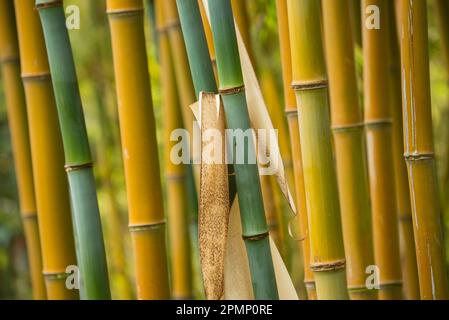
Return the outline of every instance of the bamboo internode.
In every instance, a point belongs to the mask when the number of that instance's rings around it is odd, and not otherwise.
[[[287,6],[287,0],[276,0],[280,46],[282,55],[281,58],[283,77],[283,82],[285,106],[285,113],[287,117],[291,141],[291,148],[292,152],[296,199],[296,205],[300,219],[299,226],[303,238],[301,244],[303,253],[304,275],[304,281],[307,291],[309,299],[316,299],[316,291],[313,277],[313,273],[310,268],[310,239],[308,231],[308,217],[305,194],[302,158],[298,119],[298,113],[296,99],[294,91],[291,87],[292,79],[291,50]]]
[[[65,167],[69,181],[71,201],[76,239],[81,295],[82,299],[110,299],[109,283],[105,252],[94,177],[92,159],[89,145],[73,56],[69,39],[62,2],[57,0],[37,0],[36,5],[41,21],[47,52],[56,103],[60,124],[65,157]],[[58,239],[56,243],[62,243]],[[43,132],[44,128],[39,129]],[[54,172],[50,170],[46,172]]]
[[[434,152],[434,146],[432,128],[429,62],[428,49],[427,10],[425,0],[400,1],[401,19],[401,45],[403,96],[404,137],[405,145],[405,159],[407,163],[413,218],[413,222],[421,299],[449,299],[449,289],[444,254],[442,229]]]
[[[138,299],[165,299],[170,296],[169,289],[166,251],[165,244],[165,223],[159,167],[155,126],[146,53],[145,49],[143,4],[141,0],[122,1],[118,0],[107,0],[107,8],[109,16],[117,93],[122,145],[123,152],[129,211],[129,224],[133,242],[137,290]]]
[[[20,63],[18,41],[16,33],[13,2],[9,1],[0,1],[0,56],[1,70],[5,92],[9,126],[11,133],[14,160],[19,197],[19,204],[28,252],[28,258],[34,299],[42,300],[46,298],[46,292],[44,280],[42,273],[42,262],[40,240],[39,236],[36,205],[28,124],[25,96],[23,87],[20,76]]]
[[[365,122],[366,128],[372,211],[375,263],[379,270],[379,299],[402,299],[402,278],[400,261],[395,182],[394,180],[392,126],[392,120],[389,108],[390,104],[388,92],[389,68],[388,57],[383,56],[388,52],[388,8],[386,0],[364,0],[362,4],[363,13],[368,6],[377,6],[382,16],[380,29],[363,27],[363,36],[365,103]]]
[[[309,231],[311,242],[311,267],[314,274],[318,299],[347,299],[348,295],[346,286],[345,259],[337,187],[337,180],[332,155],[330,123],[328,105],[328,93],[324,54],[321,38],[320,11],[320,3],[313,0],[288,0],[288,15],[292,60],[292,78],[297,100],[299,125],[303,163],[305,190],[309,220]]]
[[[374,264],[374,259],[371,226],[371,215],[369,197],[367,167],[364,136],[363,116],[358,99],[355,62],[353,44],[353,33],[350,25],[340,22],[350,20],[350,10],[348,0],[323,0],[323,11],[327,62],[330,85],[331,114],[334,137],[343,232],[347,262],[348,291],[352,300],[359,299],[377,299],[377,291],[366,287],[366,270]]]

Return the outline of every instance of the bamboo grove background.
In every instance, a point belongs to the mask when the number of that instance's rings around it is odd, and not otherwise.
[[[228,181],[231,202],[237,191],[255,298],[279,298],[270,257],[267,230],[278,247],[300,299],[449,299],[448,269],[449,265],[449,22],[448,0],[209,0],[208,9],[198,0],[64,0],[64,7],[75,5],[80,8],[80,30],[66,30],[64,11],[52,0],[0,0],[0,262],[0,299],[205,299],[198,243],[199,167],[176,165],[169,160],[171,130],[183,127],[192,132],[193,115],[187,107],[199,99],[199,91],[222,93],[228,127],[249,128],[240,63],[232,17],[236,21],[258,79],[274,127],[279,130],[279,143],[287,179],[299,214],[295,218],[274,177],[266,176],[257,179],[256,166],[236,166]],[[65,289],[65,268],[77,264],[83,280],[81,293]],[[381,9],[381,30],[363,28],[365,6],[375,5]],[[365,290],[366,268],[375,264],[381,269],[379,290]],[[134,154],[131,159],[122,149]]]

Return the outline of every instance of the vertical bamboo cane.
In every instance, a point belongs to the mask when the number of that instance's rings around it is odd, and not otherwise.
[[[90,149],[87,135],[75,68],[67,30],[62,2],[58,0],[37,0],[36,5],[41,19],[47,50],[56,102],[60,123],[65,156],[67,174],[69,182],[76,238],[81,285],[81,296],[85,299],[110,299],[110,295],[107,266],[100,218]]]
[[[165,164],[165,170],[168,200],[168,216],[172,266],[172,289],[174,298],[179,299],[184,299],[191,298],[192,294],[191,268],[187,213],[186,208],[185,169],[182,164],[175,165],[170,158],[169,150],[171,150],[175,143],[171,141],[170,136],[172,131],[183,127],[182,123],[182,119],[176,87],[172,58],[162,7],[159,3],[156,7],[156,23],[159,34],[158,38],[159,44],[159,52],[161,68],[161,82],[163,93],[164,123],[164,138],[166,154]]]
[[[34,299],[39,300],[46,299],[46,292],[44,280],[42,273],[42,262],[36,206],[28,125],[27,120],[25,95],[20,76],[20,64],[19,51],[14,16],[14,9],[11,1],[0,1],[0,59],[2,76],[6,99],[8,118],[11,135],[18,190],[21,215],[25,236],[27,248],[30,273]]]
[[[142,0],[107,0],[107,8],[109,16],[119,110],[122,146],[123,151],[129,210],[129,224],[132,235],[135,259],[137,290],[139,299],[165,299],[170,296],[169,291],[165,243],[165,224],[156,140],[155,125],[151,95],[145,46],[143,23],[143,5]]]
[[[327,61],[330,85],[331,111],[332,124],[334,136],[336,158],[344,240],[348,266],[347,271],[349,295],[352,300],[369,299],[376,299],[377,291],[366,287],[366,269],[374,263],[373,246],[371,228],[371,218],[368,183],[367,166],[365,150],[363,119],[362,110],[359,105],[353,44],[353,34],[351,26],[340,22],[349,20],[350,16],[349,3],[345,0],[322,0]]]
[[[445,265],[442,230],[433,140],[431,110],[430,79],[428,49],[427,16],[426,0],[401,0],[401,33],[402,80],[405,151],[405,158],[407,163],[412,209],[419,282],[421,299],[449,299],[449,288]]]
[[[389,34],[390,54],[390,78],[389,82],[390,88],[389,92],[390,104],[390,109],[393,121],[393,151],[395,174],[395,180],[397,200],[397,210],[399,222],[399,230],[402,273],[403,275],[403,290],[405,299],[414,300],[420,299],[415,248],[413,230],[413,226],[410,196],[408,185],[407,168],[403,156],[404,145],[403,134],[402,109],[400,56],[399,42],[396,24],[394,1],[389,1],[389,24],[390,30]]]
[[[278,295],[269,245],[268,231],[263,204],[257,164],[251,164],[247,163],[241,164],[234,163],[236,178],[237,191],[239,195],[239,202],[241,211],[242,227],[251,272],[253,289],[256,299],[278,299]],[[230,0],[222,1],[213,0],[209,4],[209,10],[214,43],[217,56],[217,63],[220,86],[220,93],[223,99],[228,129],[247,131],[250,126],[242,74]],[[253,139],[251,135],[245,144],[244,159],[251,159],[255,152]]]
[[[386,0],[364,0],[362,4],[363,13],[367,6],[378,6],[380,13],[381,24],[379,29],[370,29],[365,26],[363,30],[364,75],[365,93],[365,121],[367,136],[368,156],[373,227],[375,261],[379,271],[379,300],[402,299],[402,281],[401,272],[396,201],[393,160],[392,120],[390,113],[390,109],[388,77],[389,73],[388,30],[388,9]]]
[[[302,243],[304,270],[304,281],[307,290],[308,298],[312,300],[316,299],[316,290],[312,272],[310,268],[310,239],[308,229],[308,218],[305,194],[301,147],[298,118],[298,111],[296,101],[295,94],[291,86],[292,80],[292,64],[288,18],[287,5],[286,0],[276,0],[281,57],[285,105],[285,112],[287,117],[290,134],[293,163],[296,198],[296,206],[300,220],[299,222],[303,238]]]
[[[362,47],[362,29],[361,8],[361,1],[363,0],[349,0],[350,16],[351,25],[353,32],[354,36],[353,36],[355,43],[361,47]]]
[[[340,217],[337,182],[332,155],[330,124],[328,105],[328,89],[323,48],[321,36],[320,13],[320,2],[313,0],[288,0],[288,14],[292,59],[292,71],[293,87],[296,93],[303,162],[305,189],[309,219],[309,232],[311,240],[311,268],[314,274],[318,299],[347,299],[348,295],[346,286],[345,259]]]
[[[34,0],[17,0],[15,5],[21,57],[22,77],[26,95],[34,176],[41,242],[43,263],[43,270],[46,282],[47,293],[48,299],[78,299],[78,292],[66,288],[66,268],[71,265],[76,265],[76,258],[72,227],[70,203],[68,187],[63,167],[64,163],[62,142],[56,110],[42,30],[38,15],[34,8]]]
[[[242,39],[246,47],[251,61],[255,64],[255,59],[251,43],[250,25],[248,13],[246,0],[231,0],[232,10],[233,10],[234,18],[238,26],[241,33]]]

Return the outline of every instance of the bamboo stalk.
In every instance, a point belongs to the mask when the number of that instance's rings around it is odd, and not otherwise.
[[[247,251],[255,299],[278,299],[276,283],[269,244],[268,231],[263,205],[257,164],[251,164],[247,163],[241,164],[234,163],[237,189],[241,214],[243,235]],[[250,129],[249,117],[248,113],[236,36],[230,1],[214,1],[209,2],[209,10],[214,43],[217,57],[217,63],[220,86],[219,92],[222,96],[228,128],[235,130],[245,130]],[[255,152],[253,139],[251,135],[245,144],[245,159],[251,159]]]
[[[165,221],[160,178],[155,125],[151,95],[143,25],[144,21],[142,0],[131,0],[127,1],[107,0],[107,8],[109,16],[117,93],[122,145],[123,152],[129,211],[129,225],[134,248],[137,295],[139,299],[165,299],[170,296],[169,291],[167,263],[165,244]]]
[[[110,299],[107,267],[97,197],[91,156],[73,58],[67,29],[65,23],[65,16],[61,1],[55,0],[37,0],[36,4],[43,28],[53,85],[61,128],[66,164],[65,166],[69,182],[74,222],[74,228],[77,241],[77,249],[81,284],[81,295],[83,299]]]
[[[15,1],[15,9],[19,38],[22,75],[26,96],[34,177],[39,223],[39,231],[41,242],[43,269],[48,299],[78,299],[78,292],[74,290],[68,290],[66,286],[66,268],[71,265],[77,265],[72,226],[69,192],[67,182],[63,168],[64,164],[62,140],[57,117],[43,35],[38,15],[34,8],[34,0]]]
[[[389,87],[388,82],[389,78],[388,41],[388,9],[386,0],[364,0],[362,4],[363,13],[367,6],[377,6],[381,13],[381,27],[377,29],[363,28],[363,38],[365,101],[365,122],[367,139],[370,188],[372,204],[372,212],[375,262],[379,270],[379,300],[402,299],[402,282],[400,258],[396,200],[393,161],[392,119],[390,114]]]
[[[292,60],[292,78],[298,106],[298,114],[303,160],[305,190],[309,219],[309,231],[311,242],[311,268],[314,274],[318,299],[347,299],[348,295],[346,287],[345,260],[338,199],[337,182],[332,156],[330,124],[328,105],[328,92],[323,48],[321,39],[320,10],[320,2],[313,0],[288,0],[288,14]]]
[[[311,300],[316,299],[316,290],[312,272],[310,268],[310,238],[308,232],[308,218],[305,194],[304,185],[304,181],[300,137],[299,132],[298,113],[295,94],[291,86],[292,80],[292,68],[289,26],[288,21],[287,3],[286,0],[276,0],[281,57],[285,106],[291,141],[291,148],[292,152],[296,200],[296,206],[300,220],[299,225],[301,233],[304,238],[301,242],[303,254],[304,272],[304,282],[307,290],[308,298]]]
[[[405,149],[405,159],[407,163],[412,209],[420,291],[421,299],[449,299],[449,288],[445,265],[442,228],[437,182],[432,127],[429,65],[428,48],[427,17],[426,0],[402,0],[401,4],[401,41],[403,109]]]
[[[184,299],[192,297],[191,265],[188,226],[186,206],[185,173],[185,169],[183,165],[177,165],[172,162],[168,152],[175,144],[170,138],[172,131],[182,127],[182,117],[178,99],[170,46],[167,34],[166,24],[162,6],[158,4],[156,7],[156,22],[159,33],[158,37],[161,69],[161,82],[163,93],[164,123],[164,134],[165,150],[167,150],[165,162],[165,171],[168,200],[168,208],[169,230],[172,265],[172,286],[173,296],[177,299]]]
[[[34,300],[46,300],[46,292],[44,280],[42,273],[42,262],[40,242],[38,227],[37,215],[29,135],[27,119],[25,95],[20,76],[20,63],[18,42],[14,17],[14,9],[12,1],[0,1],[0,57],[1,69],[6,100],[8,119],[11,135],[15,169],[19,198],[19,204],[26,242],[33,295]]]
[[[402,108],[400,56],[399,42],[396,24],[395,6],[393,1],[389,1],[389,24],[390,30],[389,34],[390,64],[389,82],[390,88],[389,93],[390,103],[390,107],[393,123],[393,151],[395,174],[395,179],[397,202],[397,214],[398,212],[400,246],[403,280],[403,289],[404,297],[409,300],[416,300],[420,298],[419,287],[413,229],[412,214],[406,164],[403,157],[404,144],[403,135]]]
[[[353,39],[358,46],[362,47],[362,33],[361,4],[361,0],[349,0],[350,16],[351,25],[353,32]]]
[[[203,0],[197,0],[200,11],[203,28],[205,35],[207,43],[209,49],[210,57],[212,61],[213,69],[216,80],[218,76],[217,72],[215,48],[214,48],[212,31],[208,20],[206,10],[204,6]]]
[[[367,165],[365,150],[363,118],[362,111],[359,104],[353,43],[353,33],[350,25],[340,22],[350,20],[350,12],[349,3],[345,0],[323,0],[324,34],[325,32],[326,51],[330,88],[332,128],[334,137],[343,231],[346,256],[348,263],[347,274],[349,295],[352,300],[377,299],[377,291],[366,287],[366,271],[368,267],[374,264],[373,246],[371,228],[371,216],[368,184]]]
[[[249,57],[253,64],[256,63],[254,54],[253,53],[253,46],[251,45],[251,41],[250,24],[249,17],[246,0],[231,0],[231,4],[235,21],[237,24],[241,33],[242,39],[248,52]]]

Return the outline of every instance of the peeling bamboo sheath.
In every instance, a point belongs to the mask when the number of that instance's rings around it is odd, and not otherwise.
[[[370,5],[377,6],[381,12],[380,21],[381,25],[379,29],[374,29],[363,28],[363,48],[365,64],[364,70],[365,100],[365,122],[366,128],[372,212],[375,262],[380,274],[380,281],[379,300],[402,299],[402,280],[400,258],[395,183],[394,178],[393,155],[392,122],[389,108],[390,104],[388,92],[389,68],[388,59],[383,55],[388,54],[388,8],[386,0],[364,0],[362,4],[362,12],[365,12],[365,8]]]
[[[293,161],[296,198],[296,204],[300,220],[299,222],[302,236],[305,238],[301,243],[303,252],[304,274],[304,279],[309,299],[316,299],[316,290],[312,272],[310,268],[310,238],[308,232],[308,218],[305,194],[301,149],[301,145],[299,132],[298,113],[295,94],[291,87],[292,79],[291,52],[289,33],[287,5],[286,0],[276,0],[280,45],[282,69],[283,73],[283,82],[285,102],[285,112],[287,116],[291,141],[291,146]]]
[[[293,88],[296,93],[303,160],[305,191],[308,206],[309,222],[309,231],[311,242],[311,268],[314,274],[318,299],[348,299],[345,269],[345,257],[340,219],[337,183],[332,156],[330,122],[328,110],[328,95],[324,54],[321,39],[320,12],[320,2],[313,0],[287,0],[292,60],[292,70]]]
[[[14,9],[11,1],[0,1],[0,59],[2,76],[5,93],[8,119],[11,135],[19,198],[19,204],[26,242],[27,248],[33,294],[33,299],[40,300],[46,299],[46,292],[44,280],[42,273],[42,263],[40,241],[39,236],[31,155],[29,133],[27,120],[26,105],[24,91],[20,76],[20,67],[18,43],[14,20]]]
[[[343,232],[346,256],[348,262],[347,273],[348,289],[351,300],[368,299],[377,299],[377,291],[366,287],[367,268],[374,264],[374,259],[371,226],[371,216],[368,183],[367,164],[366,160],[362,109],[359,104],[354,53],[354,41],[351,25],[341,22],[350,20],[350,8],[347,0],[324,0],[322,4],[323,8],[325,42],[330,88],[332,128],[334,128],[334,138]]]
[[[43,272],[45,276],[47,295],[49,299],[78,299],[78,292],[74,290],[67,290],[65,283],[66,273],[66,268],[71,265],[77,265],[73,235],[68,185],[64,171],[64,160],[61,136],[51,82],[49,69],[43,36],[38,14],[34,7],[34,0],[17,0],[15,4],[20,47],[22,75],[26,95],[29,125],[37,206],[39,219],[39,228],[42,248]]]
[[[265,217],[260,186],[258,168],[256,164],[234,164],[236,176],[236,182],[241,212],[243,235],[247,251],[251,273],[253,289],[256,299],[278,299],[278,294],[269,244],[268,229]],[[243,81],[233,17],[230,0],[225,1],[214,1],[210,3],[209,11],[213,36],[217,57],[217,63],[220,86],[220,92],[223,100],[228,128],[246,130],[250,128],[249,118],[245,94],[243,90]],[[247,147],[245,146],[246,159],[250,159],[250,153],[255,152],[253,139],[249,138]]]
[[[426,0],[402,0],[401,5],[401,40],[403,107],[405,150],[405,159],[407,163],[412,208],[419,281],[421,299],[449,299],[448,281],[446,271],[443,244],[443,240],[434,152],[432,128],[429,62],[428,52],[427,5]]]
[[[188,231],[188,221],[186,200],[185,179],[185,169],[184,165],[177,165],[172,162],[169,151],[175,144],[170,137],[172,131],[183,127],[180,106],[176,88],[176,84],[172,60],[172,55],[166,30],[171,26],[165,25],[164,16],[160,0],[156,0],[156,22],[158,31],[159,53],[161,68],[161,84],[163,92],[164,126],[164,138],[166,154],[165,165],[165,170],[168,200],[167,204],[169,235],[172,261],[171,265],[172,271],[172,290],[174,299],[188,299],[192,298],[192,275],[190,256],[190,243]]]
[[[62,5],[62,1],[48,0],[37,0],[36,5],[42,24],[45,41],[44,52],[46,47],[55,97],[59,118],[65,157],[67,175],[69,183],[76,239],[79,274],[81,281],[81,295],[83,299],[110,299],[107,267],[95,183],[92,166],[92,160],[87,135],[75,68]],[[57,165],[47,172],[56,172]],[[59,238],[55,243],[63,243]]]
[[[407,168],[403,156],[404,147],[402,113],[401,78],[399,40],[395,18],[396,14],[394,1],[388,1],[389,8],[389,26],[390,74],[390,88],[389,92],[390,106],[393,122],[393,149],[397,203],[397,210],[399,222],[399,229],[400,247],[402,267],[403,289],[405,299],[416,300],[420,298],[414,238],[410,197],[408,185]]]
[[[138,299],[166,299],[170,297],[168,280],[167,261],[165,243],[165,227],[164,212],[160,179],[154,116],[153,111],[145,46],[143,6],[142,0],[107,0],[107,8],[109,16],[117,93],[119,104],[119,114],[127,191],[129,212],[129,224],[133,242]]]

